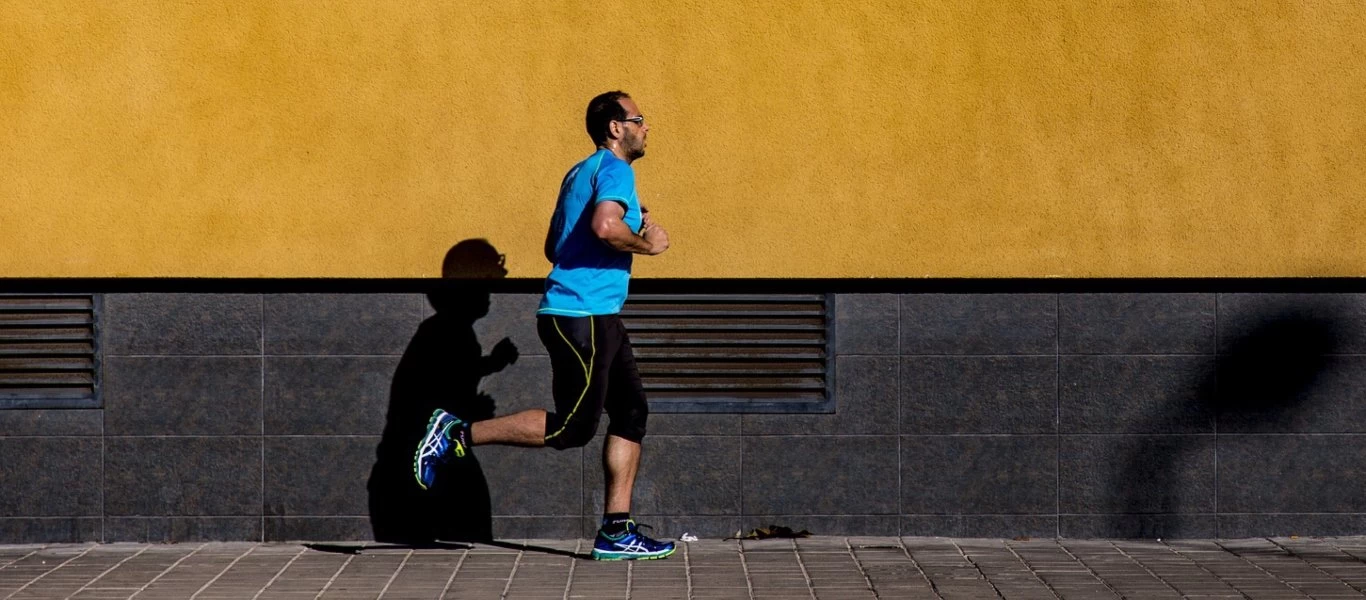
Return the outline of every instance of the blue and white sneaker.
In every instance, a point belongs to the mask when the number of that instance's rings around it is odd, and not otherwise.
[[[414,473],[420,487],[425,490],[430,488],[434,483],[437,465],[446,461],[449,455],[464,457],[467,452],[467,445],[464,440],[464,435],[467,425],[460,419],[441,409],[436,409],[429,420],[426,434],[416,450],[414,461]]]
[[[633,521],[627,521],[625,531],[615,536],[609,536],[599,528],[591,555],[594,560],[610,561],[621,560],[639,560],[662,559],[674,553],[676,549],[674,542],[662,542],[639,533],[637,524]]]

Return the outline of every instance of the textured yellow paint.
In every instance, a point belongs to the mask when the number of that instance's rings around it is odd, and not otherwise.
[[[0,0],[0,276],[436,277],[444,251],[461,239],[484,236],[507,255],[511,276],[542,276],[541,241],[561,176],[592,147],[582,129],[582,108],[596,92],[620,87],[632,93],[653,126],[648,157],[636,164],[641,196],[675,238],[673,251],[637,262],[639,275],[696,277],[1146,276],[1366,276],[1366,219],[1360,199],[1366,184],[1366,4],[1352,1],[1136,2],[814,0],[785,2],[409,2],[265,0],[134,1]]]

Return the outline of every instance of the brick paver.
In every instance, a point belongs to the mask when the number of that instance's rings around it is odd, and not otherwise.
[[[359,599],[717,599],[772,600],[955,599],[1231,598],[1266,599],[1366,597],[1366,538],[1345,538],[1148,541],[1142,540],[1016,540],[872,537],[818,537],[793,540],[735,541],[707,540],[685,544],[668,561],[596,562],[586,558],[589,541],[564,540],[411,548],[377,544],[255,544],[251,543],[59,545],[0,545],[0,600],[69,598],[94,600]]]

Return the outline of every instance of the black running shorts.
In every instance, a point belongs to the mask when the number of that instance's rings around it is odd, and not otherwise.
[[[646,433],[648,405],[627,333],[618,315],[579,317],[538,315],[538,333],[550,356],[553,374],[554,412],[547,415],[545,441],[547,446],[562,449],[584,446],[594,435],[604,408],[610,417],[607,433],[639,443]]]

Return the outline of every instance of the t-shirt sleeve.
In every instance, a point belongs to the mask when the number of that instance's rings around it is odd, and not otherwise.
[[[604,201],[614,201],[619,203],[629,210],[635,197],[635,190],[634,173],[629,167],[621,163],[612,162],[603,165],[596,175],[594,200],[595,204]]]

